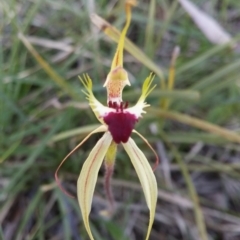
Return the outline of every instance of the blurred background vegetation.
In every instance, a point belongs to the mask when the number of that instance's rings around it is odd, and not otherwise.
[[[156,73],[155,81],[158,85],[148,100],[152,107],[136,127],[151,143],[162,160],[155,173],[158,181],[159,195],[156,216],[150,240],[178,240],[207,239],[240,240],[240,120],[240,59],[238,42],[240,27],[240,2],[233,0],[192,0],[202,11],[211,16],[233,37],[234,44],[216,44],[211,42],[184,9],[178,1],[162,0],[141,1],[133,11],[132,22],[127,36],[139,49],[133,48],[131,44],[126,45],[130,51],[125,53],[125,67],[129,73],[132,86],[124,89],[124,100],[134,104],[140,94],[141,84],[152,70]],[[81,217],[77,201],[64,195],[55,184],[54,173],[61,160],[90,131],[98,124],[85,99],[78,76],[88,72],[94,83],[94,93],[102,103],[106,103],[106,90],[102,87],[109,69],[117,44],[90,22],[90,14],[96,13],[115,27],[121,30],[125,20],[123,1],[111,0],[77,0],[0,0],[0,208],[0,239],[12,240],[29,239],[67,239],[81,240],[88,239]],[[148,211],[137,176],[126,154],[119,148],[112,185],[116,203],[116,211],[110,220],[103,218],[99,212],[107,207],[103,187],[103,170],[99,174],[99,178],[94,197],[91,218],[92,228],[96,239],[139,240],[144,239],[148,221]],[[60,176],[65,188],[76,196],[76,181],[84,161],[100,135],[96,135],[80,148],[61,169]],[[176,61],[176,73],[174,90],[168,88],[169,70],[172,60],[173,51],[177,45],[182,50]],[[133,136],[152,164],[154,164],[154,156],[141,139]],[[169,76],[173,80],[173,68]]]

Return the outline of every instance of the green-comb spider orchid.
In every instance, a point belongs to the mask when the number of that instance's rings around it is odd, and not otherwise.
[[[66,159],[86,141],[93,133],[104,132],[104,134],[94,147],[84,163],[77,182],[77,191],[78,199],[84,223],[90,239],[94,240],[89,223],[89,216],[91,209],[93,194],[95,187],[99,170],[104,160],[106,170],[105,181],[105,187],[107,196],[110,202],[113,203],[112,194],[110,190],[110,181],[113,171],[116,153],[118,144],[121,144],[128,154],[140,180],[148,207],[150,212],[150,216],[146,239],[148,240],[154,219],[157,199],[157,183],[153,171],[148,162],[145,156],[130,136],[132,132],[136,133],[145,141],[155,154],[156,158],[156,164],[158,164],[158,159],[157,155],[146,139],[133,129],[136,123],[145,111],[143,109],[149,106],[144,100],[156,86],[152,86],[153,77],[151,73],[144,82],[141,95],[136,105],[128,108],[128,104],[122,101],[122,91],[125,86],[130,84],[127,73],[123,67],[123,53],[125,36],[131,21],[131,7],[137,3],[133,0],[128,0],[125,5],[126,15],[126,23],[122,31],[117,49],[112,63],[110,72],[108,75],[104,86],[107,90],[107,106],[102,105],[95,97],[92,91],[92,81],[88,75],[84,75],[80,80],[85,88],[84,92],[91,108],[98,120],[102,125],[91,133],[65,157],[57,169],[55,176],[58,184],[60,185],[57,175],[59,169]]]

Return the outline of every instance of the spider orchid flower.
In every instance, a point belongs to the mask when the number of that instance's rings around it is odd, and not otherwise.
[[[141,183],[148,208],[150,212],[150,218],[146,238],[148,240],[154,219],[157,199],[157,185],[155,176],[145,156],[130,136],[132,132],[140,136],[148,145],[154,153],[156,157],[156,166],[158,163],[158,158],[156,153],[145,138],[133,128],[144,112],[144,108],[149,106],[145,101],[146,98],[155,87],[152,83],[154,77],[151,73],[144,82],[141,95],[135,106],[129,108],[127,103],[122,102],[122,91],[125,86],[130,84],[126,70],[123,67],[123,53],[125,36],[131,20],[131,7],[137,3],[128,0],[125,5],[126,15],[126,23],[122,31],[116,52],[112,62],[111,69],[108,75],[104,86],[107,90],[107,106],[105,106],[96,99],[92,91],[92,81],[88,75],[85,75],[80,79],[85,89],[84,93],[87,97],[89,104],[97,119],[102,125],[93,131],[64,158],[56,171],[55,177],[59,185],[60,185],[57,175],[59,169],[65,160],[87,140],[94,133],[104,132],[102,137],[93,148],[88,157],[84,163],[77,182],[77,191],[78,199],[85,227],[91,240],[94,240],[90,227],[89,220],[93,196],[99,170],[104,160],[106,170],[105,175],[105,190],[109,201],[113,206],[113,199],[110,186],[110,182],[113,172],[116,153],[117,149],[117,145],[121,144],[126,151],[136,171]]]

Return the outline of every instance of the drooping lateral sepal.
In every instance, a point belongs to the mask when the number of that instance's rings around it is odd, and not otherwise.
[[[156,179],[152,169],[148,162],[148,161],[143,153],[137,146],[131,137],[130,139],[129,137],[129,141],[123,145],[124,148],[128,154],[140,180],[148,207],[150,212],[150,216],[148,228],[146,238],[146,240],[148,240],[150,235],[151,230],[154,219],[156,207],[157,199],[157,195],[158,191]]]
[[[70,156],[86,142],[90,137],[92,135],[96,133],[102,132],[106,132],[107,131],[107,127],[105,125],[101,125],[101,126],[89,133],[75,148],[69,152],[61,162],[57,168],[55,172],[55,179],[57,184],[64,193],[69,196],[72,197],[72,195],[67,192],[62,186],[58,176],[58,173],[61,167]]]
[[[91,240],[94,240],[90,227],[89,222],[89,216],[91,209],[93,195],[97,179],[99,170],[102,164],[103,160],[110,145],[112,141],[111,133],[107,132],[103,135],[103,136],[97,143],[90,153],[88,157],[84,163],[77,182],[77,194],[80,207],[82,214],[84,224],[89,236]]]

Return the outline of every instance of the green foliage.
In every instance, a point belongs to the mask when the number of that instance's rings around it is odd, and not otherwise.
[[[62,159],[97,123],[87,104],[77,75],[88,73],[93,80],[94,85],[93,90],[102,103],[106,103],[106,92],[103,86],[117,45],[91,24],[89,14],[94,11],[119,29],[124,23],[122,4],[114,1],[81,1],[69,0],[53,1],[47,0],[29,1],[1,0],[0,5],[0,187],[0,237],[4,238],[10,227],[14,228],[6,239],[87,239],[76,199],[71,199],[61,193],[54,181],[54,172]],[[158,69],[155,81],[158,85],[147,101],[155,108],[149,109],[149,115],[138,123],[137,129],[149,140],[160,156],[162,163],[156,171],[159,185],[159,200],[157,213],[151,239],[197,239],[195,232],[195,223],[202,228],[203,221],[212,239],[219,239],[225,234],[226,239],[231,240],[234,234],[240,237],[239,233],[234,231],[240,219],[239,190],[240,182],[239,165],[240,151],[239,147],[240,87],[239,75],[240,63],[238,51],[227,46],[215,46],[209,43],[176,1],[143,1],[133,10],[133,20],[128,37],[143,53],[139,62],[133,54],[126,53],[124,67],[128,70],[132,86],[125,88],[123,98],[131,103],[137,102],[142,82],[151,71]],[[102,223],[101,211],[106,205],[101,179],[97,187],[91,217],[93,221],[93,232],[97,239],[131,239],[134,234],[136,239],[143,239],[148,221],[147,211],[137,178],[129,161],[125,154],[119,151],[113,183],[117,206],[116,215]],[[62,167],[60,174],[64,187],[76,196],[76,181],[83,162],[99,136],[93,137]],[[214,1],[217,5],[212,7],[213,16],[232,34],[239,32],[239,2],[232,0],[226,1]],[[175,89],[171,90],[164,89],[160,82],[167,79],[173,49],[177,45],[181,47],[181,53],[176,63]],[[151,162],[154,162],[153,155],[141,140],[134,137]],[[169,109],[164,111],[160,108],[162,99],[170,99]],[[230,225],[230,233],[222,229],[218,221]],[[35,50],[26,47],[26,40],[31,43]],[[193,216],[193,207],[197,213],[197,222]],[[201,213],[202,209],[205,220],[201,220]],[[100,178],[104,175],[100,170]],[[182,207],[180,211],[175,205]]]

